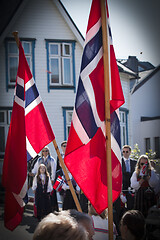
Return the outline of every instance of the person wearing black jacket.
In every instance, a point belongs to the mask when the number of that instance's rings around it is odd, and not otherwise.
[[[134,160],[130,159],[131,149],[132,148],[128,145],[124,145],[122,149],[122,155],[123,153],[122,162],[122,176],[123,180],[122,184],[122,192],[126,195],[127,203],[127,210],[133,209],[134,205],[134,198],[131,193],[130,190],[131,190],[130,183],[131,185],[130,180],[132,175],[135,170],[135,167],[137,162]]]

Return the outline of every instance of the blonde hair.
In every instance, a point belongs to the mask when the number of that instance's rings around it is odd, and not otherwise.
[[[46,146],[42,149],[41,153],[41,157],[43,157],[43,150],[46,149],[48,150],[48,154],[50,157],[50,151],[48,146]]]
[[[108,209],[106,209],[100,214],[97,213],[93,206],[89,203],[88,207],[89,213],[89,215],[99,216],[103,219],[106,219],[108,216]]]
[[[138,160],[136,165],[135,170],[138,176],[140,172],[140,167],[141,169],[140,164],[141,159],[144,159],[148,161],[146,162],[150,165],[148,165],[148,170],[151,170],[151,165],[147,155],[141,155]]]
[[[88,236],[86,230],[80,225],[78,225],[74,219],[68,215],[64,214],[55,214],[51,213],[45,217],[38,225],[35,231],[33,236],[33,240],[49,240],[53,239],[58,240],[73,240],[71,239],[78,240],[87,240],[88,238]]]

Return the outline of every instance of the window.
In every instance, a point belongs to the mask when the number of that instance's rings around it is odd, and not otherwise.
[[[0,155],[3,156],[4,156],[5,149],[5,145],[7,140],[8,131],[11,117],[11,113],[12,113],[11,109],[5,110],[1,110],[0,108],[0,140],[1,138],[0,145]]]
[[[155,150],[156,154],[156,158],[160,158],[160,137],[156,137],[154,138]]]
[[[16,80],[16,78],[18,67],[19,55],[19,51],[16,42],[13,40],[9,40],[7,39],[5,43],[6,45],[6,62],[7,80],[7,91],[9,87],[10,88],[14,88]],[[33,75],[34,77],[34,63],[34,44],[35,46],[33,39],[32,41],[28,41],[22,40],[21,41],[25,54],[28,64]]]
[[[121,146],[126,145],[124,144],[128,144],[127,133],[127,112],[125,111],[121,111],[119,112],[120,116],[120,123],[121,137]]]
[[[75,73],[74,64],[75,66],[74,59],[74,49],[75,43],[70,41],[69,42],[65,42],[59,41],[61,42],[52,41],[48,41],[47,39],[46,43],[47,53],[47,63],[48,83],[48,89],[55,88],[74,88],[75,82]]]
[[[148,152],[149,152],[150,148],[151,150],[150,143],[150,138],[145,138],[145,151]]]
[[[73,111],[73,107],[63,107],[63,111],[64,123],[64,139],[67,140],[68,138],[71,125]]]

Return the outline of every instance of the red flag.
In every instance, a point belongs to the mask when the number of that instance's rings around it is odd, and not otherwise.
[[[53,187],[56,191],[61,191],[62,189],[63,183],[64,185],[64,180],[62,176],[58,176],[58,177]]]
[[[4,187],[6,191],[5,202],[5,215],[4,217],[5,227],[13,231],[22,220],[23,210],[24,205],[23,198],[25,197],[27,189],[27,160],[30,160],[33,156],[33,158],[40,152],[43,147],[49,143],[54,140],[54,135],[49,122],[43,105],[31,73],[26,59],[24,53],[21,43],[19,41],[19,63],[16,81],[14,101],[10,125],[5,152],[3,167],[3,171],[2,182]]]
[[[84,193],[99,214],[108,207],[108,202],[106,155],[106,143],[105,139],[106,135],[105,130],[105,107],[104,84],[104,73],[103,58],[102,37],[100,0],[93,0],[91,8],[86,37],[84,50],[82,58],[81,69],[75,105],[65,156],[65,162],[69,170]],[[111,143],[112,173],[112,188],[113,202],[117,199],[121,191],[122,183],[122,174],[120,161],[121,157],[120,131],[119,118],[116,110],[124,103],[124,99],[117,65],[112,42],[111,30],[109,23],[109,15],[107,10],[109,41],[110,83],[110,88],[111,130]]]

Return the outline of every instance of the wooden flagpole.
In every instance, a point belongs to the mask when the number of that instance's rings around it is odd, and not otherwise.
[[[53,144],[55,148],[56,152],[61,164],[61,166],[64,172],[65,176],[65,177],[70,188],[70,190],[72,194],[74,200],[78,211],[82,212],[82,210],[76,194],[71,181],[68,174],[67,170],[61,155],[57,144],[55,138],[53,141]]]
[[[70,190],[76,205],[78,211],[82,212],[82,210],[76,194],[71,181],[68,174],[67,170],[61,155],[57,144],[55,138],[53,141],[53,144],[59,159],[64,173],[65,175],[65,177],[69,186]],[[19,48],[19,41],[18,32],[13,32],[12,34],[15,38],[18,48]]]
[[[104,73],[105,101],[105,113],[106,133],[106,158],[107,172],[107,176],[108,196],[108,216],[109,236],[109,240],[113,240],[113,212],[112,193],[112,171],[111,152],[111,130],[110,121],[111,123],[110,116],[110,88],[109,69],[109,56],[108,43],[107,24],[106,11],[105,0],[101,0],[101,10],[102,30],[103,50]]]

